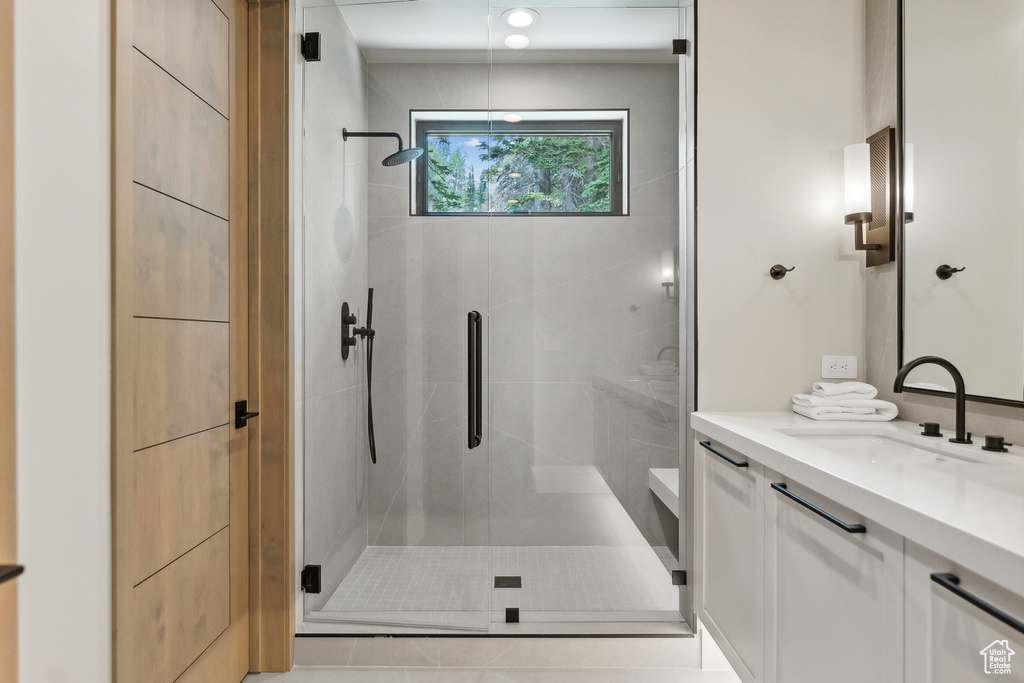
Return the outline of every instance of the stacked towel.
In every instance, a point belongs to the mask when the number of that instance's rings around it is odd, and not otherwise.
[[[897,416],[898,410],[896,405],[887,401],[876,399],[877,389],[868,384],[856,382],[832,383],[819,383],[813,384],[813,394],[797,394],[793,396],[792,411],[815,420],[858,421],[889,421]]]
[[[640,371],[642,375],[651,376],[677,376],[679,373],[679,369],[675,361],[665,360],[657,360],[640,366]]]

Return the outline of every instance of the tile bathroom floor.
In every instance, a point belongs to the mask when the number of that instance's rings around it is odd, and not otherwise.
[[[370,668],[297,667],[290,672],[281,674],[249,674],[242,683],[739,683],[740,679],[733,671],[665,668],[579,669],[571,668],[430,668],[374,667]]]

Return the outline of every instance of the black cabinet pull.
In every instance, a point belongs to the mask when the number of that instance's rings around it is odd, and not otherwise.
[[[24,573],[24,567],[19,565],[0,565],[0,584],[7,582]]]
[[[931,580],[978,608],[1021,633],[1024,633],[1024,623],[984,601],[960,587],[958,577],[950,573],[931,573]]]
[[[259,415],[259,412],[249,412],[247,409],[247,400],[243,400],[235,402],[235,428],[239,429],[247,426],[247,421]]]
[[[845,522],[789,491],[786,484],[782,483],[772,483],[770,487],[834,524],[849,533],[866,533],[865,526],[858,524],[849,524]]]
[[[481,367],[482,363],[481,314],[476,311],[470,311],[468,315],[468,341],[467,346],[468,368],[468,447],[472,449],[480,445],[482,438],[482,378]]]
[[[749,467],[749,463],[745,461],[739,461],[735,460],[713,448],[710,444],[710,442],[703,441],[698,443],[707,450],[736,467],[741,468]]]

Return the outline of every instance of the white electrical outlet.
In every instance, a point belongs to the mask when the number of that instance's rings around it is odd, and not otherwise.
[[[858,360],[856,356],[821,356],[821,378],[856,378],[858,373]]]

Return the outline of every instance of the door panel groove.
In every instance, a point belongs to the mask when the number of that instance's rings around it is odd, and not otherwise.
[[[230,527],[229,523],[213,533],[209,536],[198,543],[140,581],[131,587],[137,588],[156,576],[212,539]]]
[[[192,437],[230,425],[230,421],[225,423],[201,430],[195,432],[158,443],[134,450],[133,453],[138,454],[161,446]]]
[[[176,683],[188,674],[191,667],[201,660],[218,642],[229,630],[230,625],[218,634],[202,653],[201,653],[175,678],[173,683]]]
[[[173,195],[135,179],[133,183],[138,186],[142,187],[196,210],[225,221],[229,221],[229,217],[221,216],[204,208],[191,203],[179,197]]]
[[[137,46],[133,46],[135,50],[168,76],[209,107],[227,122],[229,118],[222,113],[212,104],[183,82]]]
[[[230,324],[230,321],[224,320],[180,317],[158,316],[136,315],[132,317],[137,320],[159,320],[185,322],[221,324],[225,325]]]

